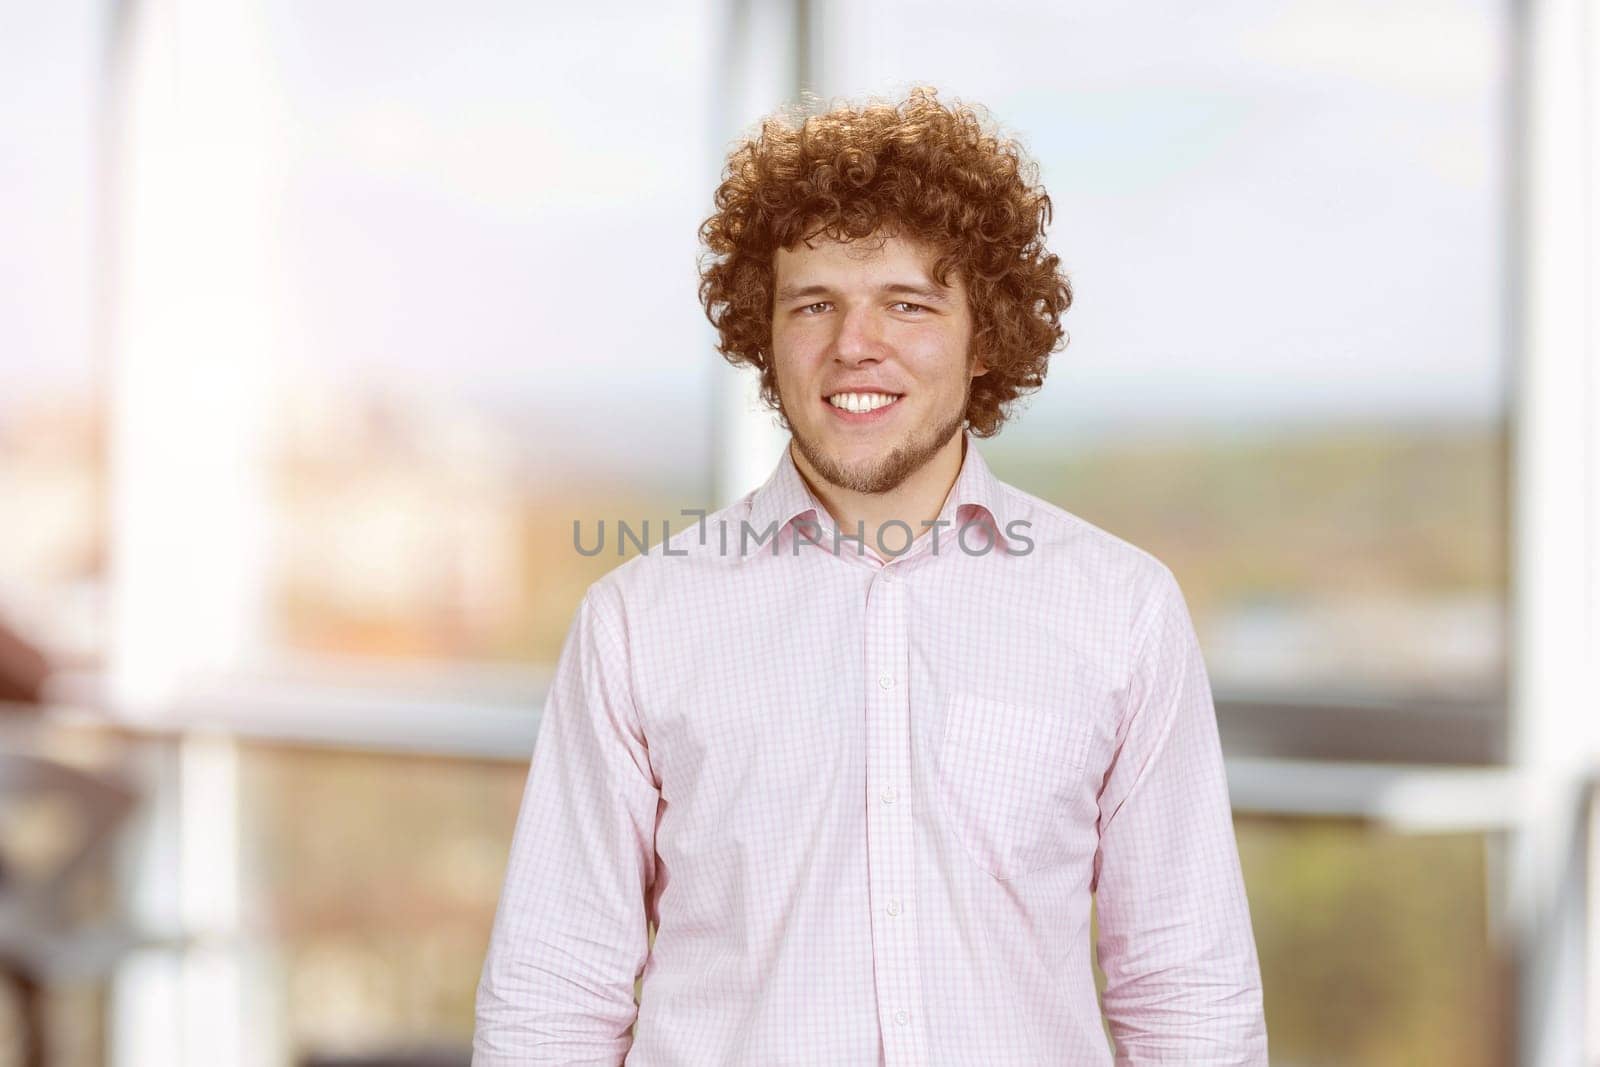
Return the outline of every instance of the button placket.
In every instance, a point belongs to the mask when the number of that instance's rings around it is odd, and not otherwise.
[[[864,661],[871,683],[866,690],[867,791],[880,802],[868,809],[869,821],[867,828],[869,893],[876,906],[871,925],[874,948],[876,992],[882,1018],[895,1021],[884,1040],[886,1067],[927,1063],[925,1035],[912,1023],[910,1008],[920,1005],[922,997],[914,895],[916,873],[914,827],[910,811],[900,801],[898,783],[910,782],[911,690],[906,674],[910,660],[906,585],[886,579],[869,583],[863,626]]]

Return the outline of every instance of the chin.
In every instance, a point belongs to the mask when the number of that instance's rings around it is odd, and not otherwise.
[[[907,439],[904,434],[886,435],[875,441],[841,441],[831,438],[823,438],[821,451],[838,463],[856,467],[880,462],[907,444]]]

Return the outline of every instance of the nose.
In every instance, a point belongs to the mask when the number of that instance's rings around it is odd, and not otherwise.
[[[882,339],[878,323],[870,306],[859,306],[844,311],[838,318],[838,331],[835,337],[834,346],[837,358],[851,362],[877,357],[881,354]]]

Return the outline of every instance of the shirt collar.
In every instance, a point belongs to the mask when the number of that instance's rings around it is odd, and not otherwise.
[[[953,535],[956,527],[967,521],[982,521],[984,525],[992,525],[992,534],[1013,551],[1020,551],[1020,543],[1007,529],[1010,520],[1004,486],[994,475],[978,449],[970,429],[963,428],[964,454],[961,468],[941,511],[939,521],[949,524],[938,527],[941,543]],[[788,443],[767,481],[754,493],[750,506],[750,521],[753,535],[759,535],[771,526],[780,538],[796,519],[808,518],[825,526],[833,525],[833,519],[810,490],[794,463]],[[926,528],[913,530],[914,536],[920,535]]]

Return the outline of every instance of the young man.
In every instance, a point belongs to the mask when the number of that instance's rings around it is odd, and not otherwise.
[[[919,88],[902,104],[838,110],[794,124],[775,117],[733,154],[707,224],[701,293],[726,359],[753,367],[792,440],[765,485],[595,582],[580,605],[547,699],[477,1002],[475,1067],[628,1063],[634,1067],[1121,1064],[1266,1065],[1260,980],[1207,675],[1184,599],[1170,570],[1149,554],[993,476],[973,442],[999,430],[1003,406],[1041,383],[1072,291],[1041,239],[1051,206],[1016,145],[992,136],[974,114]],[[1098,901],[1098,958],[1108,983],[1098,1005],[1088,946],[1092,893]]]

